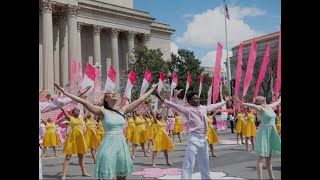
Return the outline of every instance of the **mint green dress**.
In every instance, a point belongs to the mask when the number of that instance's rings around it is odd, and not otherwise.
[[[105,116],[102,122],[105,133],[100,145],[94,170],[94,177],[100,179],[111,179],[117,176],[127,176],[131,174],[135,170],[131,158],[123,133],[123,126],[126,120],[122,116],[112,111],[105,110]],[[122,111],[119,112],[123,113]]]
[[[254,139],[254,152],[258,155],[265,157],[273,156],[277,155],[281,155],[281,141],[276,129],[275,122],[276,115],[270,106],[269,108],[268,108],[264,108],[264,109],[263,113],[258,117],[261,119],[261,123],[258,128],[256,135]]]

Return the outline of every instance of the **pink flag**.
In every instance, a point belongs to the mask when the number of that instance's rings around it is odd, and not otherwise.
[[[71,67],[70,82],[70,91],[73,92],[74,92],[75,78],[76,71],[77,65],[76,59],[75,61],[74,58],[71,62]]]
[[[162,91],[163,85],[165,78],[165,74],[162,72],[160,72],[160,76],[158,86],[157,92],[160,93]]]
[[[263,61],[261,67],[259,76],[257,82],[252,103],[254,103],[254,99],[258,94],[260,86],[264,79],[265,73],[266,72],[269,61],[270,45],[268,42],[266,49]]]
[[[82,87],[82,85],[83,77],[82,70],[80,62],[77,62],[78,68],[78,90],[79,92]]]
[[[183,99],[185,99],[182,101],[186,102],[186,95],[192,81],[192,79],[190,74],[188,71],[188,74],[187,79],[185,92],[184,97]]]
[[[249,57],[247,65],[246,73],[245,77],[243,90],[242,95],[242,102],[244,102],[244,98],[248,89],[252,78],[253,70],[256,58],[256,43],[254,39],[252,39],[252,43],[251,45]]]
[[[222,53],[222,45],[218,42],[217,46],[217,50],[215,66],[214,75],[215,78],[213,84],[213,102],[211,103],[215,103],[217,99],[219,94],[220,80],[221,63]]]
[[[148,87],[151,82],[152,78],[152,73],[147,69],[146,68],[143,81],[140,92],[140,97],[145,94],[145,90],[146,91]]]
[[[237,65],[236,78],[235,86],[234,97],[238,97],[240,86],[241,79],[242,75],[242,63],[243,47],[241,43],[240,43],[239,47],[238,56],[238,61]]]
[[[104,92],[109,91],[110,91],[114,90],[116,81],[116,77],[117,73],[116,72],[113,68],[111,64],[108,74],[108,75],[105,86]]]
[[[94,87],[94,82],[96,74],[95,69],[90,63],[87,63],[87,64],[83,80],[82,87],[84,87],[84,88],[88,86],[90,86]],[[88,92],[85,94],[87,95],[91,93],[93,88],[90,88]]]
[[[204,80],[204,77],[203,72],[200,76],[200,80],[199,91],[198,97],[200,98],[201,93]]]
[[[126,87],[124,95],[125,98],[131,99],[131,92],[132,88],[134,85],[136,81],[136,73],[132,70],[131,69],[128,77],[128,78]]]
[[[278,97],[281,85],[281,26],[280,28],[279,42],[278,49],[278,58],[277,71],[277,75],[275,84],[274,88],[274,92]]]
[[[95,67],[95,74],[94,87],[95,91],[94,96],[94,100],[98,101],[100,97],[101,90],[100,79],[100,69],[97,67]]]
[[[170,102],[172,100],[173,90],[177,87],[178,83],[178,79],[177,75],[175,71],[173,71],[172,76],[171,90],[170,97]]]

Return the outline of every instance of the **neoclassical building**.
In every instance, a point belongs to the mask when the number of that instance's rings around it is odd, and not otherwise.
[[[40,0],[39,5],[39,88],[49,91],[53,90],[53,82],[58,82],[63,86],[69,83],[71,59],[74,59],[80,62],[83,74],[84,73],[87,62],[100,66],[102,75],[106,75],[110,65],[111,64],[117,72],[127,69],[129,62],[133,56],[133,48],[139,46],[146,46],[150,49],[155,49],[160,48],[163,53],[164,60],[170,60],[170,37],[175,31],[169,25],[157,22],[148,12],[141,11],[133,9],[133,0]],[[117,76],[117,83],[119,86],[119,76]]]

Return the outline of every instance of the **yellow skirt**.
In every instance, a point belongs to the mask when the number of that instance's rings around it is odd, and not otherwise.
[[[59,146],[61,144],[60,140],[56,131],[53,131],[49,130],[45,132],[43,139],[43,144],[42,142],[43,147]]]
[[[84,137],[82,128],[73,128],[69,134],[68,135],[67,139],[63,148],[63,153],[67,155],[78,154],[85,154],[87,153],[87,149],[85,139]]]
[[[208,140],[208,144],[219,143],[219,140],[217,135],[213,127],[212,126],[208,126],[207,137],[208,137],[207,142]]]
[[[134,129],[135,127],[131,125],[132,126],[128,125],[128,127],[127,127],[125,136],[127,140],[128,139],[131,140],[131,137],[132,139],[134,133]]]
[[[153,132],[152,137],[153,141],[154,140],[158,131],[157,125],[156,124],[152,124],[151,128]]]
[[[242,133],[240,132],[245,133],[245,128],[246,124],[244,120],[238,120],[236,126],[236,132],[238,133]]]
[[[140,144],[148,142],[150,138],[149,137],[148,133],[143,125],[139,125],[134,128],[134,131],[132,139],[133,144]]]
[[[276,128],[279,135],[281,134],[281,121],[278,121],[276,125]]]
[[[157,133],[154,139],[154,142],[153,151],[161,151],[166,150],[170,151],[174,150],[174,146],[167,133],[166,130],[162,129],[158,129]]]
[[[154,139],[154,126],[153,122],[150,126],[149,128],[148,126],[148,130],[149,140]]]
[[[173,133],[179,133],[183,131],[183,129],[182,122],[180,121],[176,121],[174,125]]]
[[[85,133],[84,135],[87,148],[97,148],[99,146],[100,142],[97,136],[95,129],[91,128],[87,128]]]
[[[255,124],[253,120],[249,120],[246,124],[245,129],[245,133],[243,134],[247,137],[249,137],[253,136],[253,138],[256,134],[256,128]]]

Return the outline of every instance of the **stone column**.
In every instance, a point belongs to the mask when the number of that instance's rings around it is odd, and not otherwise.
[[[132,31],[129,31],[128,34],[127,38],[128,42],[128,55],[127,64],[129,67],[129,64],[134,62],[134,55],[133,51],[134,47],[134,40],[136,33]]]
[[[43,30],[43,72],[44,72],[43,76],[44,80],[44,84],[43,85],[45,90],[49,90],[53,91],[54,87],[53,82],[54,82],[53,65],[53,44],[52,19],[52,8],[53,4],[52,4],[51,0],[43,0],[42,2],[41,0],[42,8],[42,12],[43,20],[42,18]]]
[[[68,58],[69,70],[71,66],[71,60],[73,59],[77,59],[77,48],[78,50],[77,41],[77,12],[79,8],[78,6],[68,4],[67,6],[68,12],[68,40],[69,60]],[[75,81],[77,81],[77,76],[75,76]],[[70,69],[69,76],[71,72],[71,70]]]
[[[60,56],[59,49],[59,16],[58,14],[54,14],[53,17],[53,52],[54,70],[54,82],[57,82],[59,84],[61,83],[59,79],[60,68],[59,67],[60,62],[59,61],[60,58],[58,57]]]
[[[77,53],[78,57],[77,58],[80,63],[81,70],[82,68],[82,61],[81,46],[81,31],[84,24],[85,23],[82,23],[78,22],[77,25],[77,32],[78,36],[77,40],[78,44],[78,49]]]
[[[115,90],[119,90],[119,74],[120,76],[119,69],[119,65],[118,48],[118,36],[120,31],[118,29],[112,28],[111,31],[112,29],[111,39],[112,43],[111,41],[112,51],[112,65],[117,74],[116,79],[116,83]]]
[[[143,42],[144,46],[146,46],[149,50],[150,48],[150,34],[144,34],[143,37]]]
[[[94,57],[94,65],[98,64],[101,65],[101,56],[100,39],[100,35],[102,27],[97,25],[93,25],[93,49],[94,55],[93,53]]]
[[[60,50],[60,73],[61,71],[60,79],[61,85],[64,86],[69,83],[69,69],[68,44],[68,30],[67,15],[67,11],[63,11],[65,12],[62,12],[59,25],[59,40],[60,46],[59,44]]]
[[[42,89],[43,87],[43,40],[42,35],[43,37],[42,28],[42,16],[41,7],[39,10],[39,89]]]

